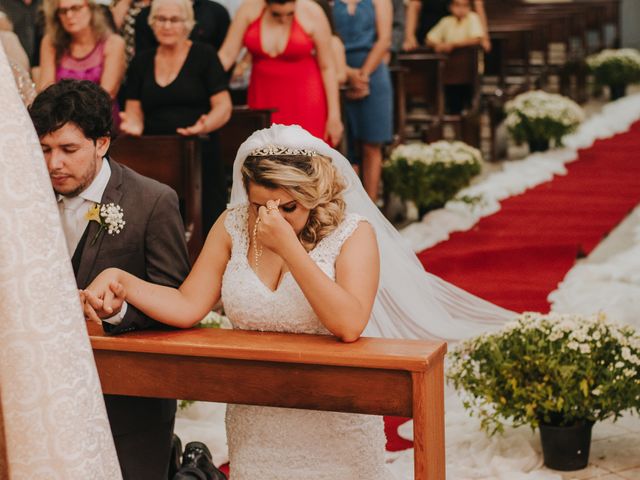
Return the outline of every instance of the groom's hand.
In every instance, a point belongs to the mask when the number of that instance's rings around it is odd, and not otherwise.
[[[85,316],[88,320],[97,321],[99,324],[101,319],[109,318],[119,313],[126,298],[126,292],[122,284],[116,281],[111,281],[102,298],[97,297],[91,290],[84,290],[85,305],[90,308],[85,308]]]
[[[86,291],[82,290],[78,290],[82,306],[84,316],[86,321],[90,321],[101,325],[101,321],[96,312],[90,301],[88,300]],[[98,302],[93,302],[97,304],[101,306],[102,301],[97,298]]]

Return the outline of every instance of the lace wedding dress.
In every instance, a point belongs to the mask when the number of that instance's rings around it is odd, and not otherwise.
[[[228,405],[226,419],[232,480],[278,479],[301,480],[324,480],[347,479],[388,480],[394,477],[385,468],[385,438],[382,418],[376,416],[240,405]],[[222,280],[222,299],[226,313],[235,328],[239,329],[319,334],[330,334],[318,319],[292,275],[287,273],[274,292],[262,283],[250,266],[247,257],[249,244],[248,223],[248,208],[245,204],[228,211],[225,226],[232,239],[232,253]],[[336,230],[326,237],[310,252],[310,256],[329,277],[335,278],[335,262],[343,244],[355,230],[363,217],[349,213]]]

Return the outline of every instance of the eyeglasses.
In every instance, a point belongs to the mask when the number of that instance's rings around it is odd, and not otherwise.
[[[171,17],[157,16],[157,15],[152,17],[152,23],[160,25],[169,23],[168,24],[172,27],[184,22],[185,22],[185,19],[180,17]]]
[[[68,7],[61,7],[56,9],[56,15],[60,17],[65,17],[68,13],[72,13],[74,15],[81,11],[83,9],[87,6],[87,3],[86,3],[79,5],[75,5]]]

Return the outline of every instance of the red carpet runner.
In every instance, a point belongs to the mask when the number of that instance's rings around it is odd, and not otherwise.
[[[574,264],[577,256],[588,254],[640,201],[640,121],[627,132],[605,140],[597,141],[591,148],[579,151],[579,160],[567,165],[568,173],[502,202],[500,211],[483,219],[470,231],[454,233],[449,240],[420,253],[418,258],[429,271],[466,290],[506,308],[516,311],[549,311],[549,305],[546,299]],[[397,436],[396,429],[405,419],[385,418],[388,442],[387,450],[394,451],[410,447],[411,443]]]
[[[627,132],[605,140],[597,141],[591,148],[579,151],[579,160],[567,165],[568,173],[502,202],[502,209],[494,215],[482,219],[471,231],[454,233],[449,240],[419,254],[420,260],[429,271],[474,294],[514,311],[549,311],[547,295],[554,290],[574,263],[577,256],[587,254],[640,202],[640,121]],[[396,451],[412,447],[412,443],[397,436],[397,427],[408,419],[386,416],[387,450]]]

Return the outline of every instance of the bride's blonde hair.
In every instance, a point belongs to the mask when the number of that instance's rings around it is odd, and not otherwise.
[[[343,179],[331,162],[331,158],[315,154],[311,156],[305,155],[251,155],[246,158],[241,170],[245,189],[248,194],[249,182],[271,189],[283,188],[300,204],[311,211],[305,226],[298,237],[307,251],[313,249],[317,243],[334,231],[343,220],[346,206],[342,194],[346,186]]]

